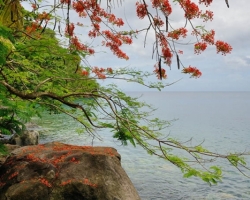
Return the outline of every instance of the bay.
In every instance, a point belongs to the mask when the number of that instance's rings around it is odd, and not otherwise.
[[[98,132],[103,139],[102,141],[96,140],[87,135],[79,135],[75,130],[81,126],[65,115],[46,115],[42,120],[38,119],[33,120],[42,127],[40,144],[50,141],[60,141],[66,143],[80,145],[109,146],[116,148],[122,157],[122,166],[126,171],[139,193],[143,200],[219,200],[232,199],[239,200],[250,199],[250,179],[245,177],[232,167],[224,162],[220,163],[225,171],[223,181],[217,185],[211,186],[195,178],[184,179],[179,169],[167,162],[149,155],[140,147],[135,148],[130,145],[125,147],[112,138],[112,134],[106,131]],[[135,97],[140,95],[142,100],[151,104],[158,109],[155,113],[155,117],[168,120],[176,119],[169,128],[165,130],[165,134],[185,141],[191,138],[194,145],[204,141],[203,145],[207,148],[221,153],[250,151],[250,92],[131,92],[127,94]],[[248,157],[247,162],[250,164]]]

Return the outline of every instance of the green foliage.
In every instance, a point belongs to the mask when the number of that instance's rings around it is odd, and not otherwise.
[[[3,155],[7,155],[8,153],[6,146],[0,142],[0,156]]]
[[[14,42],[14,39],[11,33],[11,30],[5,27],[0,25],[0,65],[1,65],[5,64],[6,60],[6,56],[13,50],[14,50],[14,45],[11,43]]]
[[[242,165],[244,166],[246,165],[245,158],[241,156],[239,156],[236,154],[231,154],[227,156],[227,158],[232,165],[236,167],[238,167],[238,165]]]
[[[199,177],[204,181],[211,185],[213,184],[217,184],[219,180],[220,182],[222,177],[222,172],[220,168],[216,166],[212,166],[211,168],[210,166],[210,171],[205,171],[197,170],[193,168],[186,170],[186,173],[184,173],[184,177],[187,178],[191,177],[192,176]]]
[[[14,133],[21,134],[23,131],[25,126],[24,125],[24,124],[14,118],[15,113],[14,112],[13,110],[6,108],[2,108],[4,107],[0,108],[0,130],[2,134],[4,134],[9,135]]]
[[[45,110],[54,113],[68,112],[68,108],[61,101],[78,101],[80,96],[74,97],[69,96],[62,99],[57,99],[49,98],[50,95],[62,96],[67,95],[71,92],[83,92],[91,91],[98,87],[97,82],[81,76],[80,56],[75,53],[71,53],[68,49],[62,48],[55,36],[55,32],[49,29],[47,29],[39,39],[35,40],[23,35],[22,37],[18,36],[15,43],[11,44],[15,46],[15,50],[8,57],[7,63],[6,61],[6,53],[0,55],[4,60],[2,69],[1,67],[2,76],[0,76],[0,81],[7,80],[7,84],[15,89],[19,95],[13,94],[2,84],[0,84],[0,102],[3,107],[0,111],[0,130],[5,134],[10,134],[14,132],[21,133],[24,129],[24,123],[28,122],[32,117]],[[13,38],[9,29],[3,27],[0,30],[3,37],[11,38],[12,42],[14,42]],[[28,102],[26,97],[22,98],[23,95],[35,93],[40,94],[44,93],[48,94],[39,97],[35,95]],[[86,112],[89,115],[95,115],[90,109],[92,104],[88,101],[84,100],[87,109]],[[77,117],[81,122],[87,124],[87,122],[81,117]],[[92,125],[88,124],[89,128]]]
[[[113,137],[118,139],[119,140],[120,140],[123,145],[127,145],[128,144],[127,141],[129,141],[133,146],[137,146],[136,145],[134,141],[133,137],[130,132],[125,129],[121,128],[117,130],[113,136]]]

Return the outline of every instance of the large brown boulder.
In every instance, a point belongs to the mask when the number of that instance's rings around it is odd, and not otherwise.
[[[27,146],[14,150],[11,155],[0,168],[0,200],[140,200],[138,194],[127,175],[121,166],[120,160],[120,156],[114,148],[104,147],[78,146],[68,145],[60,143],[48,143],[43,145]]]

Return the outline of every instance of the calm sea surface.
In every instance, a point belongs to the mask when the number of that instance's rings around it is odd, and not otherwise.
[[[239,151],[250,151],[250,92],[145,92],[141,98],[142,99],[158,108],[154,116],[168,120],[178,119],[173,122],[172,126],[165,130],[171,137],[180,138],[183,142],[193,137],[192,144],[198,144],[204,140],[203,144],[206,148],[223,153]],[[222,165],[224,172],[224,177],[222,182],[215,186],[210,186],[198,179],[194,178],[187,179],[182,177],[181,171],[171,164],[152,156],[150,156],[139,147],[135,148],[130,145],[125,147],[121,146],[120,143],[114,140],[109,132],[98,132],[102,136],[103,141],[94,140],[94,146],[111,146],[117,149],[122,157],[122,166],[126,171],[139,193],[142,200],[237,200],[250,200],[250,178],[245,177],[232,167],[223,162],[217,161]],[[46,115],[43,120],[34,119],[42,127],[41,132],[41,143],[52,141],[59,141],[72,144],[83,145],[91,145],[92,139],[84,135],[78,135],[75,130],[80,127],[76,122],[63,115]],[[128,93],[133,96],[139,96],[143,93],[134,93]],[[246,160],[250,165],[250,159]]]

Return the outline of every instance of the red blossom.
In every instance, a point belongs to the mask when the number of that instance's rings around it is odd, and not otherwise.
[[[88,48],[88,53],[90,54],[94,54],[95,53],[94,49]]]
[[[137,16],[141,19],[142,19],[146,16],[148,12],[147,13],[147,8],[148,6],[146,4],[142,3],[136,2],[136,10]]]
[[[96,74],[99,79],[105,79],[106,77],[107,76],[103,73],[105,70],[103,68],[93,67],[92,72]]]
[[[200,70],[195,67],[193,67],[189,66],[189,67],[183,69],[182,72],[183,73],[187,73],[191,74],[191,78],[192,77],[198,78],[203,74],[199,71]]]
[[[208,6],[212,3],[213,0],[199,0],[199,4],[200,4],[204,3],[207,7]]]
[[[218,40],[215,44],[217,51],[217,53],[220,53],[221,51],[222,55],[226,55],[227,53],[231,53],[232,49],[232,48],[228,43]]]
[[[167,16],[171,14],[172,12],[172,8],[168,0],[162,0],[162,6],[160,8]]]
[[[99,32],[100,30],[100,25],[97,23],[93,23],[92,26],[93,26],[95,31]]]
[[[169,67],[171,64],[172,60],[171,60],[173,55],[170,50],[169,47],[163,47],[162,49],[162,53],[164,60],[165,58],[165,62]]]
[[[33,3],[32,2],[31,6],[33,10],[37,9],[37,5]]]
[[[29,34],[32,34],[30,33],[37,31],[35,30],[40,29],[43,27],[39,26],[41,24],[37,21],[34,22],[33,23],[32,21],[31,26],[27,26],[26,28],[26,32]]]
[[[107,72],[110,74],[113,74],[113,69],[111,68],[107,68]]]
[[[215,32],[216,31],[212,30],[211,31],[204,34],[202,34],[201,38],[206,42],[211,45],[215,44],[214,43],[214,40]]]
[[[123,42],[123,43],[128,44],[132,44],[132,41],[131,37],[127,36],[120,36],[120,37]]]
[[[177,40],[181,37],[185,38],[187,35],[187,31],[188,33],[187,29],[183,28],[178,28],[180,29],[177,29],[171,32],[169,32],[167,36],[173,38],[171,39],[176,39]]]
[[[96,15],[94,15],[94,12],[90,17],[91,21],[92,19],[92,24],[93,22],[97,23],[99,23],[103,20],[100,19],[102,18]]]
[[[89,37],[91,38],[95,38],[96,37],[98,32],[94,30],[90,30],[88,34]]]
[[[152,7],[155,8],[160,7],[161,6],[161,2],[163,1],[160,0],[151,0],[152,4]]]
[[[61,0],[59,1],[63,4],[67,4],[70,5],[71,4],[71,0]]]
[[[171,14],[172,12],[172,8],[169,2],[169,0],[151,0],[152,4],[153,9],[154,8],[158,8],[163,11],[163,14],[164,12],[167,16]]]
[[[208,10],[205,11],[207,12],[200,14],[200,18],[203,18],[203,21],[206,22],[209,20],[212,21],[213,19],[213,12]]]
[[[90,73],[86,70],[82,70],[81,73],[82,76],[88,76],[89,74]]]
[[[65,34],[68,36],[73,36],[75,27],[73,23],[69,23],[71,24],[66,25],[65,30]]]
[[[157,36],[158,39],[161,47],[162,49],[162,56],[165,61],[164,62],[169,66],[170,66],[172,61],[171,61],[173,54],[172,54],[170,49],[168,45],[168,41],[166,39],[163,34],[161,34]]]
[[[192,19],[196,17],[199,17],[200,15],[200,11],[198,5],[197,5],[193,2],[192,2],[189,0],[180,0],[179,2],[181,6],[185,12],[185,17],[188,19]]]
[[[112,30],[103,30],[102,32],[101,28],[100,23],[106,21],[105,23],[110,23],[119,27],[124,25],[122,18],[118,18],[112,13],[107,12],[103,9],[101,8],[99,3],[97,1],[93,0],[80,0],[76,1],[73,1],[73,9],[81,16],[85,16],[83,17],[89,16],[93,29],[88,32],[88,36],[91,38],[95,38],[98,36],[104,36],[104,37],[106,41],[102,44],[108,47],[109,47],[114,54],[120,58],[128,59],[128,56],[119,48],[123,44],[131,44],[132,42],[132,38],[128,36],[123,36],[120,34]],[[94,53],[94,50],[88,48],[84,45],[79,42],[77,38],[73,38],[72,40],[71,38],[71,45],[78,50],[83,50],[92,54]]]
[[[124,25],[124,23],[122,19],[120,18],[119,18],[115,20],[114,23],[115,24],[119,27]]]
[[[87,49],[87,48],[84,44],[80,43],[80,40],[79,42],[78,37],[74,36],[75,37],[71,37],[70,40],[72,46],[77,50],[82,51],[86,51]]]
[[[167,77],[166,70],[162,68],[161,67],[161,72],[159,69],[159,62],[158,62],[154,65],[154,69],[155,68],[153,72],[155,73],[158,79],[164,78],[165,80]]]
[[[162,27],[164,24],[165,23],[161,20],[162,19],[158,17],[154,17],[153,20],[155,26]]]
[[[73,9],[75,9],[75,10],[79,15],[81,17],[86,17],[87,15],[87,14],[85,10],[84,3],[82,0],[77,0],[79,1],[74,1],[72,5],[73,5]]]
[[[199,54],[207,48],[207,43],[205,42],[199,42],[195,44],[194,47],[195,54]]]
[[[44,20],[47,22],[50,20],[50,16],[49,13],[48,13],[44,11],[40,14],[39,13],[37,19],[41,21]]]

